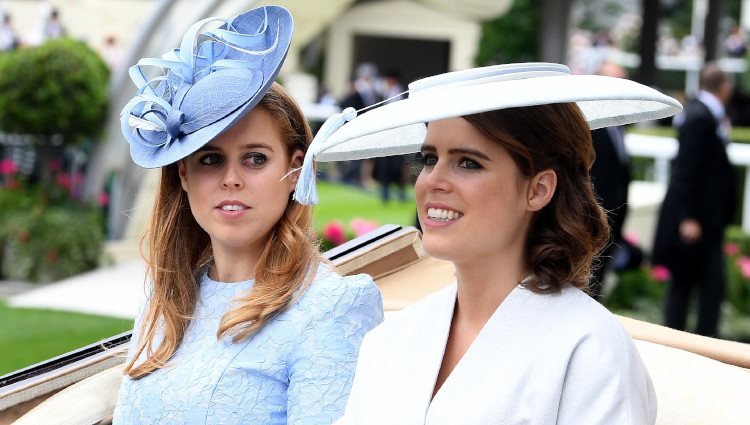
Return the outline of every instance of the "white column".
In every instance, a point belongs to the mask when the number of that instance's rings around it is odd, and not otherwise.
[[[707,11],[707,6],[708,0],[693,0],[692,18],[691,29],[691,34],[696,37],[699,41],[703,41],[705,22]]]
[[[750,0],[742,0],[741,6],[740,19],[739,23],[741,27],[745,30],[750,30]]]
[[[750,167],[745,167],[745,184],[742,203],[743,203],[742,220],[742,228],[744,232],[750,234]]]

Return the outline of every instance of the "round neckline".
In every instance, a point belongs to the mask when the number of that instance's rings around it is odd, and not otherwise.
[[[250,283],[254,283],[255,279],[254,278],[233,282],[226,282],[212,279],[209,274],[210,265],[206,265],[201,274],[201,280],[212,284],[226,286],[233,286]]]

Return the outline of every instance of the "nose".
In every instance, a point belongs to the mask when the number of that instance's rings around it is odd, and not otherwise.
[[[226,189],[238,189],[243,186],[243,182],[240,173],[239,168],[238,170],[239,165],[228,163],[225,168],[224,173],[222,177],[222,187]]]
[[[427,167],[423,168],[418,177],[417,184],[423,187],[423,189],[433,191],[449,191],[450,187],[450,183],[448,177],[448,170],[445,165],[445,164],[438,161],[438,163],[431,167]]]

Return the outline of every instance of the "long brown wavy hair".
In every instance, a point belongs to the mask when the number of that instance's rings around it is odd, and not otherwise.
[[[148,263],[148,276],[152,283],[151,294],[139,331],[139,342],[124,372],[137,379],[165,366],[182,341],[197,302],[199,272],[212,258],[212,248],[209,236],[195,221],[179,179],[177,163],[163,167],[150,224],[141,242],[148,245],[145,256]],[[234,342],[250,337],[305,290],[315,273],[320,257],[313,228],[311,207],[292,201],[290,196],[286,209],[274,228],[255,269],[255,283],[248,293],[236,300],[234,307],[223,315],[216,338],[231,336]],[[289,158],[297,150],[306,151],[312,139],[312,133],[300,108],[288,93],[275,82],[256,107],[263,108],[270,113],[286,145]],[[142,364],[134,364],[145,349],[146,357]],[[157,346],[154,338],[158,334],[163,337]]]
[[[594,158],[590,129],[580,109],[573,102],[506,109],[465,116],[472,125],[489,138],[505,148],[526,178],[530,178],[545,169],[553,169],[557,176],[557,188],[550,203],[535,214],[526,240],[525,253],[527,264],[533,276],[523,284],[535,292],[546,293],[559,291],[565,283],[586,290],[590,279],[592,260],[603,248],[609,237],[609,229],[604,211],[597,202],[589,174]]]

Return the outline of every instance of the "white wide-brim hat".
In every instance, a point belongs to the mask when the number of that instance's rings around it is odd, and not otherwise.
[[[501,109],[559,103],[576,103],[592,129],[663,118],[679,113],[683,108],[677,100],[651,88],[627,79],[593,75],[571,75],[567,66],[551,63],[522,63],[483,67],[442,74],[415,81],[408,86],[408,98],[389,103],[356,116],[356,111],[350,108],[332,117],[322,126],[308,150],[294,197],[299,203],[312,204],[317,202],[313,162],[341,161],[418,152],[425,137],[427,122]]]

